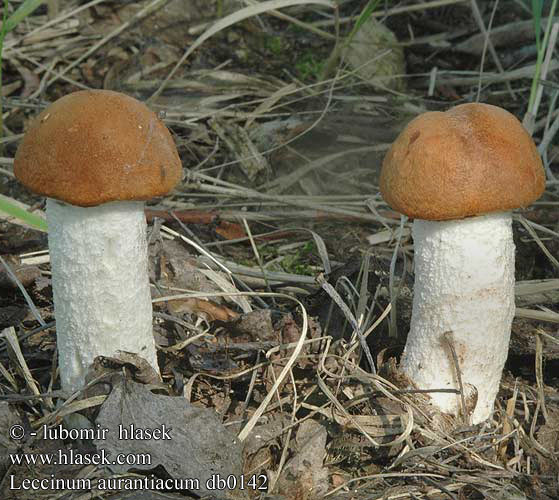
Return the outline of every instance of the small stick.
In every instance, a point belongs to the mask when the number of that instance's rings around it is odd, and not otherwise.
[[[467,426],[469,423],[469,419],[466,407],[466,404],[464,390],[458,358],[454,346],[452,334],[452,331],[448,331],[443,334],[443,337],[447,344],[449,348],[452,358],[459,386],[461,403],[462,414],[464,419],[464,422]]]

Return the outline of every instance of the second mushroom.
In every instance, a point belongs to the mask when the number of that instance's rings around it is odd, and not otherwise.
[[[402,370],[418,388],[430,390],[431,401],[444,412],[455,415],[464,410],[472,423],[480,423],[491,415],[507,356],[512,320],[515,312],[514,293],[515,247],[513,242],[511,210],[527,206],[540,197],[545,187],[544,169],[533,140],[513,115],[497,106],[475,103],[456,106],[446,112],[427,112],[412,120],[396,140],[384,160],[380,181],[381,194],[391,207],[415,220],[413,224],[415,279],[411,325],[401,364]]]

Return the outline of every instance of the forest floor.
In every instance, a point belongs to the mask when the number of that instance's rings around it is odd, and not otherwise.
[[[548,11],[556,2],[461,0],[415,1],[315,0],[238,1],[226,0],[60,1],[47,1],[6,34],[2,56],[3,150],[0,160],[0,201],[38,215],[39,224],[0,213],[0,498],[144,499],[183,498],[549,500],[559,498],[559,149],[555,134],[559,128],[557,18],[548,23]],[[428,404],[426,395],[409,389],[398,367],[410,323],[413,291],[413,245],[410,222],[385,204],[377,187],[383,157],[406,123],[418,114],[476,101],[502,106],[521,120],[539,147],[548,178],[544,195],[531,206],[514,212],[513,228],[516,247],[516,310],[509,353],[493,415],[486,423],[474,426],[464,417],[443,416]],[[173,135],[186,175],[170,195],[147,203],[155,327],[162,383],[149,378],[138,359],[100,359],[94,370],[98,383],[73,396],[60,390],[57,368],[56,334],[43,199],[26,190],[13,175],[13,157],[30,121],[51,102],[80,89],[108,89],[131,95],[155,110]],[[116,425],[181,429],[171,440],[76,439],[60,430],[64,417],[78,412],[112,435]],[[107,466],[86,461],[100,453],[123,453],[135,460],[131,466]],[[15,440],[11,430],[20,425],[24,436]],[[10,15],[22,2],[7,2]],[[57,464],[43,459],[57,455]]]

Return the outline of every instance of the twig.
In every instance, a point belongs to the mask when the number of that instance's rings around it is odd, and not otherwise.
[[[457,355],[454,347],[452,331],[448,331],[443,334],[443,337],[450,351],[458,382],[459,386],[462,415],[465,424],[468,425],[470,419],[467,410],[465,398],[464,388],[462,380],[461,371]]]

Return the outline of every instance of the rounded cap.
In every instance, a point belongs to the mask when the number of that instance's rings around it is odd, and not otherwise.
[[[545,175],[541,159],[532,139],[517,119],[504,109],[487,104],[474,103],[457,106],[445,112],[427,112],[412,120],[392,145],[384,160],[380,178],[380,190],[385,201],[394,209],[413,218],[432,220],[456,219],[493,212],[506,211],[527,206],[540,197],[545,188]]]
[[[165,126],[151,110],[135,99],[120,93],[106,90],[86,90],[69,94],[54,102],[34,119],[19,146],[14,162],[14,173],[17,179],[28,188],[36,193],[80,206],[93,206],[112,201],[143,200],[169,192],[182,177],[182,167],[173,139]]]

